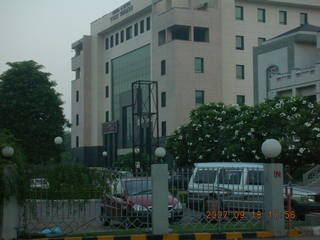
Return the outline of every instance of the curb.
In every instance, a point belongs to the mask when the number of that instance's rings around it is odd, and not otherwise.
[[[156,235],[152,235],[142,234],[138,235],[116,236],[108,236],[86,237],[77,237],[55,238],[51,238],[31,239],[34,240],[207,240],[226,239],[230,240],[234,239],[263,238],[270,238],[275,237],[272,232],[262,231],[258,232],[253,232],[245,233],[235,232],[216,234],[206,233],[184,234],[174,234]],[[298,231],[292,230],[288,232],[288,237],[295,237],[299,236],[300,232]]]

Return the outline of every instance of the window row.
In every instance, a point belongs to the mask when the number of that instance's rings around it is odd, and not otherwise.
[[[113,47],[119,45],[117,44],[122,43],[126,40],[130,40],[133,36],[138,36],[139,32],[142,34],[146,31],[149,31],[151,28],[151,21],[150,17],[145,18],[147,19],[142,19],[141,21],[136,23],[132,26],[132,25],[110,36],[105,39],[105,49],[113,48]],[[140,32],[139,30],[140,28]]]
[[[238,50],[244,50],[245,48],[245,38],[244,36],[236,35],[235,38],[235,49]],[[266,38],[259,37],[257,40],[257,45],[260,46],[266,41]]]
[[[174,40],[181,40],[190,41],[191,39],[191,26],[181,25],[174,25],[166,29],[162,30],[158,32],[158,45],[160,46],[166,43],[167,42]],[[193,41],[196,42],[209,42],[209,28],[203,27],[193,27]]]
[[[288,21],[288,15],[287,11],[281,10],[280,9],[278,18],[279,20],[279,24],[283,25],[287,25]],[[238,20],[244,20],[244,7],[242,6],[235,6],[235,19]],[[266,9],[262,8],[258,8],[257,11],[257,21],[260,22],[265,23],[266,21]],[[300,23],[301,25],[308,24],[308,14],[306,13],[301,12],[300,15]]]

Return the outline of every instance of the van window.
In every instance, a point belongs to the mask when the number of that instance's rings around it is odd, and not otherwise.
[[[261,171],[248,171],[247,181],[247,185],[263,185],[263,172]]]
[[[199,184],[204,183],[209,183],[213,184],[215,182],[216,174],[217,176],[217,171],[212,169],[199,169],[196,173],[195,177],[194,182]]]
[[[233,170],[221,169],[219,174],[218,183],[221,184],[240,184],[241,177],[242,171],[240,170]]]

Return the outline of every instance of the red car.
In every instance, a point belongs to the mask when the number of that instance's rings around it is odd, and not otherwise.
[[[152,183],[151,178],[127,178],[125,179],[120,179],[111,184],[111,194],[106,194],[103,199],[103,205],[101,208],[101,218],[105,225],[109,225],[114,221],[127,226],[135,226],[147,223],[151,223],[152,209]],[[169,194],[168,197],[168,217],[170,221],[176,221],[181,219],[183,215],[182,205],[178,199]]]

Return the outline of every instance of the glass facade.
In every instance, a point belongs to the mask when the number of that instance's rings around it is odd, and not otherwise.
[[[121,95],[130,92],[132,87],[132,83],[139,80],[150,80],[151,76],[150,65],[151,58],[150,57],[150,44],[143,47],[135,50],[112,60],[111,64],[112,84],[112,120],[122,120],[122,125],[124,125],[119,127],[123,130],[122,136],[123,140],[122,141],[123,145],[127,146],[127,144],[131,142],[132,121],[131,116],[132,109],[129,107],[131,109],[125,108],[129,106],[121,106],[120,101]]]

